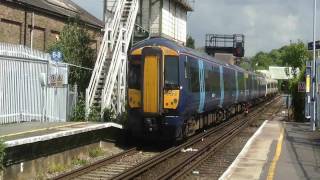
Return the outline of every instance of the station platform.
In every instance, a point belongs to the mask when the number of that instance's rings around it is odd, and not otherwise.
[[[320,131],[313,132],[312,133],[310,123],[303,123],[285,122],[286,112],[284,110],[278,114],[271,117],[263,123],[263,124],[253,136],[249,140],[235,160],[219,179],[229,179],[243,180],[252,179],[256,180],[261,179],[273,180],[271,179],[280,180],[286,179],[295,180],[299,180],[303,179],[314,180],[320,180]]]
[[[123,128],[118,124],[110,122],[106,123],[82,122],[59,122],[53,123],[31,122],[25,122],[25,123],[2,125],[0,127],[0,139],[3,139],[6,146],[6,153],[7,155],[6,164],[11,164],[26,160],[26,159],[53,153],[57,152],[62,149],[69,149],[104,138],[105,139],[112,138],[113,134]]]
[[[114,123],[103,123],[81,122],[63,122],[51,123],[29,122],[24,123],[4,125],[0,126],[0,139],[3,139],[5,141],[6,147],[10,147],[42,141],[50,140],[51,139],[83,133],[91,131],[98,130],[106,128],[111,127],[122,129],[121,125]]]

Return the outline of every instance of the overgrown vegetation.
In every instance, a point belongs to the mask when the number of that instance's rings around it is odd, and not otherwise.
[[[290,83],[289,88],[291,92],[290,93],[292,97],[292,107],[294,120],[297,121],[303,122],[305,119],[305,112],[304,114],[305,105],[304,100],[305,102],[305,93],[299,92],[297,91],[299,82],[304,81],[305,77],[304,75],[305,73],[305,67],[304,67],[299,75],[290,81]]]
[[[294,78],[289,81],[290,82],[279,81],[279,84],[282,84],[284,86],[278,86],[279,88],[283,87],[287,87],[287,84],[289,84],[288,91],[287,93],[290,93],[293,99],[292,102],[292,108],[295,121],[304,121],[304,98],[305,94],[298,91],[298,83],[304,80],[305,67],[306,61],[310,59],[310,55],[305,45],[302,41],[298,41],[285,46],[278,49],[275,49],[269,52],[259,52],[249,60],[248,58],[241,62],[240,66],[246,69],[258,70],[267,69],[271,66],[281,66],[292,67],[293,69]],[[296,69],[300,69],[300,73],[298,75]]]
[[[99,156],[102,156],[104,153],[103,149],[99,147],[95,147],[97,148],[90,149],[89,152],[89,157],[91,158],[95,158]]]
[[[85,121],[86,116],[85,101],[82,99],[80,99],[75,106],[72,114],[71,121],[77,121],[77,122],[81,121]]]
[[[310,56],[306,48],[305,44],[301,41],[297,41],[296,43],[292,43],[288,45],[286,45],[278,49],[274,49],[269,52],[259,52],[251,58],[244,58],[244,59],[240,64],[240,66],[246,69],[260,70],[267,69],[271,66],[289,66],[295,68],[301,68],[305,65],[305,61],[310,58]]]
[[[71,164],[74,166],[82,166],[87,164],[89,162],[87,160],[78,158],[76,158],[72,160]]]
[[[90,47],[91,41],[91,37],[86,29],[84,24],[80,23],[79,18],[71,19],[70,18],[70,22],[63,28],[59,38],[60,40],[55,43],[49,48],[49,52],[56,50],[60,50],[63,54],[63,60],[64,62],[87,68],[92,68],[94,64],[94,60],[96,56],[95,51]],[[77,84],[79,88],[78,89],[79,92],[84,95],[87,87],[89,83],[92,71],[83,69],[77,67],[69,66],[69,84]]]
[[[103,114],[102,121],[105,122],[114,122],[115,120],[115,115],[116,115],[111,108],[105,108],[103,112]]]
[[[101,109],[100,107],[96,107],[94,106],[90,108],[90,112],[88,116],[88,120],[91,121],[96,122],[100,122],[101,120],[101,116],[100,111],[101,113]]]
[[[49,167],[47,172],[50,174],[53,174],[60,173],[66,170],[68,168],[66,167],[62,164],[58,163],[56,164],[51,164]]]
[[[3,139],[0,139],[0,171],[3,170],[4,162],[5,153],[5,149],[6,147]]]

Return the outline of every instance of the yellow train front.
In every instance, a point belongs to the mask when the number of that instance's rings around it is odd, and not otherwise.
[[[129,54],[128,69],[128,110],[129,118],[127,126],[127,130],[132,136],[150,139],[154,138],[165,140],[178,140],[193,135],[198,130],[222,121],[235,114],[242,112],[245,108],[247,104],[254,104],[276,93],[277,89],[271,86],[272,81],[268,81],[264,76],[250,72],[236,66],[222,62],[214,58],[185,47],[179,45],[169,40],[161,38],[153,38],[144,41],[133,47]]]
[[[181,135],[181,132],[176,129],[182,125],[179,116],[178,109],[181,92],[179,80],[179,56],[178,52],[167,47],[158,45],[154,46],[145,44],[141,44],[130,52],[129,59],[128,82],[128,110],[129,118],[127,128],[132,136],[149,139],[154,138],[168,140],[175,139]]]

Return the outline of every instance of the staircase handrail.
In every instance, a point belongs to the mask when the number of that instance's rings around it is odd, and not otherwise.
[[[123,54],[122,50],[122,46],[124,42],[124,51],[128,51],[129,44],[133,30],[136,17],[138,10],[138,0],[133,0],[132,5],[132,9],[129,13],[128,18],[126,24],[125,30],[120,31],[121,37],[121,38],[118,37],[116,48],[116,52],[112,58],[112,62],[111,62],[106,81],[104,88],[102,92],[102,108],[109,106],[111,101],[111,96],[114,86],[115,81],[118,74],[114,73],[111,73],[111,71],[115,71],[117,72],[119,71],[119,67],[121,63],[121,59],[117,56],[123,55],[126,56],[126,54]],[[124,37],[122,37],[122,32],[126,32]],[[113,74],[112,78],[111,74]],[[121,52],[121,54],[118,53]]]
[[[112,31],[112,28],[118,26],[114,24],[119,23],[121,22],[116,20],[121,18],[121,10],[123,10],[124,4],[124,0],[120,0],[117,4],[114,18],[113,19],[110,26],[111,28],[108,28],[108,21],[106,23],[105,31],[103,39],[101,46],[99,50],[98,57],[94,68],[86,94],[87,101],[86,102],[86,107],[88,111],[93,102],[94,98],[94,92],[96,91],[98,84],[99,79],[99,75],[101,74],[107,54],[108,48],[108,42],[109,44],[108,38],[110,30],[112,34],[110,34],[110,37],[112,37],[111,42],[114,38],[113,39],[114,33],[114,31]],[[111,44],[111,48],[110,46],[111,49],[114,43],[112,41]]]
[[[102,107],[101,105],[102,111],[107,105],[108,107],[110,100],[111,96],[114,86],[117,75],[117,73],[112,73],[114,72],[118,72],[119,66],[121,62],[121,59],[120,59],[123,52],[122,53],[122,48],[123,34],[124,33],[120,32],[116,42],[117,42],[115,47],[111,63],[110,64],[107,76],[105,83],[105,85],[102,92],[102,97],[101,101]],[[125,29],[121,30],[122,31]]]

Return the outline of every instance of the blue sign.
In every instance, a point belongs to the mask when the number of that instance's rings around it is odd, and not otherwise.
[[[51,56],[52,60],[58,62],[62,61],[63,55],[61,51],[53,51],[51,54]]]

